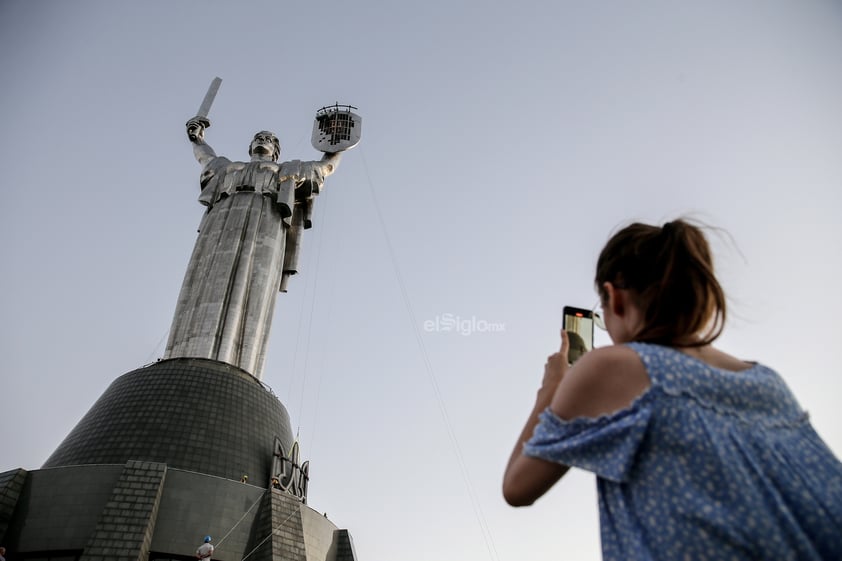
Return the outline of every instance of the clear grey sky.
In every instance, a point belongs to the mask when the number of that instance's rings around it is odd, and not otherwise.
[[[261,128],[277,132],[287,159],[318,159],[309,141],[315,110],[334,102],[354,104],[363,118],[363,143],[348,154],[317,202],[315,225],[304,241],[303,271],[279,299],[264,379],[287,406],[311,467],[310,505],[351,531],[361,561],[599,560],[594,477],[575,471],[532,508],[507,508],[499,493],[503,466],[535,396],[546,356],[557,348],[562,305],[589,307],[596,301],[592,280],[596,255],[613,229],[633,219],[658,222],[689,213],[727,232],[713,239],[732,314],[720,347],[745,359],[762,361],[783,373],[830,447],[842,455],[839,357],[842,264],[842,4],[834,0],[461,2],[152,2],[6,0],[0,4],[0,156],[2,163],[0,334],[3,409],[1,469],[37,469],[115,378],[160,357],[200,217],[198,170],[183,128],[215,75],[223,78],[206,139],[221,155],[245,160],[250,137]],[[449,314],[463,320],[459,331],[425,330]]]

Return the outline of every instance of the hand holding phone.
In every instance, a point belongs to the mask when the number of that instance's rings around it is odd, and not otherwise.
[[[571,364],[575,363],[583,354],[593,349],[594,331],[594,325],[593,312],[590,310],[569,306],[563,307],[563,329],[568,332],[569,344],[568,359]]]

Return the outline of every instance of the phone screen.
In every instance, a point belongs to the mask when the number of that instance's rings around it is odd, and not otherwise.
[[[565,306],[563,310],[563,329],[568,332],[568,338],[570,343],[569,356],[569,361],[572,364],[585,353],[593,349],[594,333],[594,327],[593,312],[587,309]]]

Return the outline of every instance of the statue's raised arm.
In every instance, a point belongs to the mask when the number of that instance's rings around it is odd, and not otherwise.
[[[210,127],[210,122],[206,117],[200,116],[196,116],[187,121],[186,125],[188,138],[193,144],[193,149],[194,155],[199,163],[204,166],[216,156],[214,150],[205,142],[204,137],[205,129]]]
[[[302,187],[296,197],[297,201],[302,201],[302,194],[307,199],[305,211],[304,227],[308,229],[311,225],[310,214],[312,210],[312,196],[319,193],[325,178],[333,173],[339,164],[343,152],[357,145],[361,138],[361,120],[359,116],[351,111],[357,109],[350,105],[341,105],[337,104],[326,106],[317,111],[312,133],[311,142],[314,148],[325,154],[320,161],[301,163]]]
[[[215,77],[212,81],[195,116],[186,123],[188,138],[194,145],[194,154],[197,160],[204,166],[216,156],[212,148],[204,142],[204,132],[206,128],[210,127],[210,122],[208,118],[210,108],[216,96],[222,81],[220,77]]]

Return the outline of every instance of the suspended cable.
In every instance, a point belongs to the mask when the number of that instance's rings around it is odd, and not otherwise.
[[[308,322],[307,335],[305,341],[303,373],[302,386],[299,401],[299,411],[298,426],[296,432],[297,437],[300,430],[301,419],[303,418],[303,404],[307,378],[310,352],[310,344],[312,340],[313,320],[315,306],[318,286],[322,250],[324,239],[324,226],[319,229],[316,253],[316,261],[314,269],[314,275],[313,288],[311,296]],[[325,202],[321,204],[323,210],[322,214],[325,215],[328,207],[327,202],[331,197],[325,197]]]
[[[245,518],[249,513],[263,498],[266,493],[270,489],[266,489],[254,502],[244,514],[230,530],[217,543],[216,548],[219,548],[225,540],[233,531]]]
[[[292,399],[293,391],[293,387],[295,378],[294,374],[298,371],[296,367],[298,360],[298,355],[301,342],[304,332],[302,328],[304,320],[304,312],[305,306],[309,292],[310,283],[306,282],[304,287],[299,308],[294,350],[291,371],[289,377],[289,383],[287,395]],[[296,413],[299,421],[301,417],[300,407]],[[309,269],[311,257],[305,252],[308,256],[307,268]],[[304,376],[302,376],[302,396],[303,392]],[[299,408],[301,401],[299,400]]]
[[[295,341],[293,356],[291,363],[291,370],[289,376],[289,382],[287,396],[292,396],[295,378],[296,366],[298,359],[298,355],[302,330],[304,311],[304,305],[306,301],[306,294],[307,288],[305,284],[304,292],[302,295],[301,305],[299,306],[298,317]]]
[[[366,176],[374,207],[382,233],[384,237],[391,262],[423,361],[427,375],[436,397],[438,406],[457,459],[458,464],[475,515],[487,549],[491,558],[499,560],[494,541],[476,494],[471,484],[466,464],[457,437],[450,420],[438,382],[421,334],[409,299],[407,290],[398,266],[396,257],[376,195],[364,152],[360,149],[360,154]]]
[[[326,353],[321,353],[318,367],[316,369],[317,375],[316,384],[315,405],[313,406],[312,423],[313,428],[311,432],[309,443],[309,453],[312,457],[315,434],[316,419],[318,419],[318,413]],[[317,263],[317,278],[323,277],[331,279],[330,290],[327,298],[320,300],[327,303],[327,313],[325,322],[328,330],[331,328],[331,315],[333,308],[333,297],[336,284],[334,274],[336,266],[336,260],[327,260],[329,270],[326,275],[321,275],[320,267]],[[324,225],[323,232],[319,241],[319,245],[318,254],[322,254],[323,241],[329,232],[327,225],[335,223],[327,221],[327,214],[328,204],[322,205],[324,217],[321,220]],[[314,289],[313,299],[315,299],[316,293]],[[301,417],[303,418],[303,403]]]
[[[241,561],[244,561],[253,554],[269,539],[297,512],[294,511],[276,527],[260,542],[249,553],[243,557]]]
[[[170,328],[168,327],[164,332],[162,336],[149,355],[146,360],[146,365],[152,362],[155,356],[161,357],[160,350],[166,338],[168,337]]]

